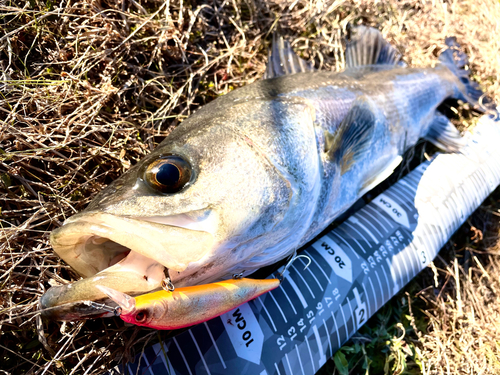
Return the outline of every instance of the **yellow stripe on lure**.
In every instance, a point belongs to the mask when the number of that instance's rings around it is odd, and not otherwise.
[[[237,307],[242,304],[278,287],[281,282],[277,279],[255,279],[241,278],[202,285],[178,288],[173,291],[162,290],[133,297],[108,287],[96,286],[103,292],[109,296],[120,308],[119,316],[126,322],[142,326],[163,330],[177,329],[201,323],[221,315]]]

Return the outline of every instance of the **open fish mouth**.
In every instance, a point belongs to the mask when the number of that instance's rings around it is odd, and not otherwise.
[[[198,261],[212,248],[214,240],[213,235],[201,230],[195,230],[173,225],[171,220],[164,220],[170,224],[159,223],[154,217],[150,222],[147,218],[137,219],[112,215],[104,213],[84,213],[71,217],[63,226],[52,232],[51,243],[56,253],[81,275],[85,278],[70,284],[51,287],[40,299],[41,309],[47,309],[44,315],[50,318],[61,320],[73,320],[78,317],[67,307],[80,301],[107,302],[109,298],[95,286],[102,285],[132,295],[146,293],[160,288],[167,271],[173,277],[187,268],[189,264]],[[94,309],[90,304],[87,312],[84,307],[79,309],[78,315],[84,318],[94,315],[102,316],[103,312]]]

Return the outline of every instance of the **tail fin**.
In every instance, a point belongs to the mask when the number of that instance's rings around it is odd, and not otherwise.
[[[496,104],[480,89],[479,84],[471,80],[468,70],[463,69],[468,63],[467,55],[462,51],[455,37],[447,37],[445,43],[449,48],[442,52],[438,60],[451,70],[459,79],[463,85],[463,89],[458,94],[456,98],[471,103],[478,111],[492,113],[498,116],[496,109]]]

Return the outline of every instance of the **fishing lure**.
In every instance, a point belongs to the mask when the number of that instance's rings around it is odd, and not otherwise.
[[[240,278],[202,285],[178,288],[173,291],[163,290],[134,297],[105,286],[95,286],[120,306],[115,309],[116,315],[126,322],[141,326],[162,330],[169,330],[182,328],[201,323],[221,315],[235,308],[240,305],[280,286],[280,279],[258,279]]]
[[[311,264],[309,256],[293,254],[277,278],[269,279],[255,279],[243,278],[239,275],[233,275],[233,279],[202,285],[179,288],[175,288],[168,277],[162,284],[163,290],[134,297],[105,286],[95,286],[117,304],[117,308],[113,309],[103,304],[94,304],[92,307],[114,313],[126,322],[141,326],[163,330],[170,330],[183,328],[207,321],[223,314],[255,298],[280,286],[290,265],[299,257],[306,258],[308,261],[304,270]]]

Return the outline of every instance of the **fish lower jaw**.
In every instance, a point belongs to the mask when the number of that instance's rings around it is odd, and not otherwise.
[[[97,285],[108,287],[132,295],[137,295],[160,289],[168,270],[175,277],[184,271],[191,260],[196,261],[212,246],[213,238],[209,233],[115,216],[108,214],[98,213],[96,214],[81,215],[76,219],[72,219],[51,234],[51,243],[56,253],[84,278],[73,283],[50,288],[41,300],[41,304],[46,308],[85,301],[100,302],[110,301]],[[68,315],[69,308],[52,311],[52,316],[58,320],[74,319],[75,314]],[[85,305],[78,304],[82,317],[92,316],[92,311],[85,311]]]
[[[93,317],[101,316],[104,312],[95,307],[102,303],[109,305],[110,299],[99,287],[111,288],[134,296],[160,289],[166,268],[161,264],[134,251],[128,250],[125,256],[117,263],[90,277],[82,279],[70,284],[55,286],[49,289],[42,297],[40,301],[42,309],[49,309],[50,313],[48,317],[59,320],[71,320]],[[98,304],[88,304],[94,301]]]

